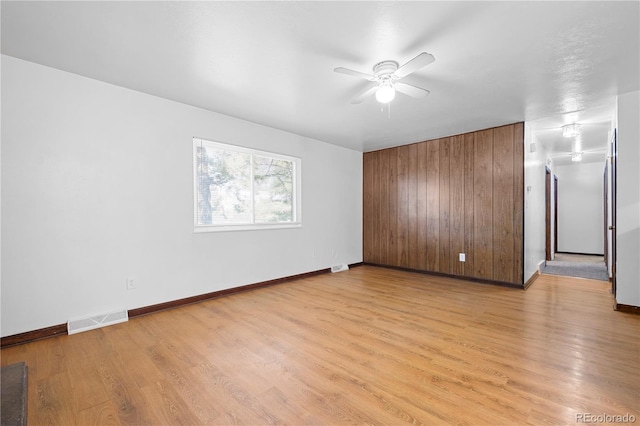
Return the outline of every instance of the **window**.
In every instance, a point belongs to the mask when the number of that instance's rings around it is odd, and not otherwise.
[[[300,204],[300,159],[282,155],[260,151],[194,138],[193,159],[194,165],[195,232],[277,228],[301,226]]]

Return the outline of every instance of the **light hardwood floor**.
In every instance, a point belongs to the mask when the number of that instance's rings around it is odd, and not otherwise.
[[[29,366],[28,424],[82,425],[99,424],[377,424],[392,425],[408,423],[494,425],[576,424],[578,413],[632,415],[640,422],[640,316],[612,311],[613,301],[606,282],[544,275],[525,291],[361,265],[346,272],[311,277],[133,319],[125,323],[70,336],[61,336],[1,350],[2,366],[24,360]]]

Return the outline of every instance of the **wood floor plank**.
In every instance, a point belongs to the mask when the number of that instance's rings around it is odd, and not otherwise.
[[[36,381],[35,389],[28,389],[28,391],[33,393],[36,399],[34,404],[29,401],[27,417],[29,423],[34,416],[38,419],[38,424],[50,425],[73,424],[75,415],[73,401],[65,394],[64,389],[69,389],[69,382],[63,375],[53,375]]]
[[[220,415],[219,411],[210,402],[206,397],[206,388],[191,371],[190,366],[173,357],[173,355],[168,349],[161,345],[145,349],[147,356],[164,375],[164,380],[156,382],[154,387],[149,386],[149,388],[157,388],[163,390],[168,386],[160,385],[166,381],[175,391],[182,401],[197,418],[202,424],[209,424],[215,421]]]
[[[99,356],[104,356],[104,352],[101,352],[101,346],[96,338],[102,333],[97,332],[95,333],[83,333],[58,339],[62,344],[64,355],[68,360],[73,360],[73,364],[71,368],[67,369],[67,377],[73,385],[75,391],[84,397],[70,400],[75,404],[74,410],[78,412],[82,412],[96,406],[109,402],[109,396],[102,381],[94,361]],[[102,411],[98,411],[97,415],[101,415]],[[91,412],[87,411],[88,416]]]
[[[606,282],[541,275],[527,291],[363,265],[340,273],[314,276],[132,319],[128,322],[71,336],[61,336],[1,350],[1,365],[25,361],[29,368],[28,420],[30,424],[349,424],[574,424],[581,413],[640,416],[640,317],[612,310],[613,300]]]
[[[119,418],[116,409],[111,401],[107,401],[105,402],[79,411],[75,419],[75,424],[80,425],[91,425],[112,426],[121,425],[122,423]]]
[[[155,415],[161,419],[163,424],[180,425],[189,425],[204,424],[198,416],[199,412],[192,411],[188,405],[180,396],[172,384],[162,379],[157,381],[150,386],[145,386],[139,389],[149,404],[155,411]]]
[[[260,400],[264,402],[267,406],[277,406],[279,415],[283,420],[285,424],[322,425],[328,423],[328,420],[324,420],[320,417],[316,417],[311,414],[303,407],[291,402],[292,400],[277,387],[274,386],[260,395]]]
[[[288,389],[287,395],[288,401],[298,401],[302,400],[312,402],[299,408],[309,412],[314,418],[318,419],[324,424],[332,423],[332,417],[326,414],[334,410],[334,400],[340,398],[330,385],[323,387],[319,382],[326,381],[326,376],[317,373],[314,364],[306,357],[297,362],[291,352],[297,343],[293,345],[285,344],[282,338],[274,336],[278,340],[272,340],[271,336],[263,333],[263,329],[260,326],[261,317],[257,317],[257,323],[256,327],[244,327],[243,335],[251,341],[250,350],[256,355],[255,361],[258,368],[268,374],[272,384],[280,389]],[[273,387],[264,393],[273,393]]]

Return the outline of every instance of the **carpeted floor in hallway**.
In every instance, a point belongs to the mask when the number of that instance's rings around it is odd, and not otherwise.
[[[546,264],[542,266],[541,273],[546,274],[567,276],[592,279],[604,281],[609,281],[609,276],[603,256],[571,254],[565,253],[556,253],[554,261],[546,261]]]

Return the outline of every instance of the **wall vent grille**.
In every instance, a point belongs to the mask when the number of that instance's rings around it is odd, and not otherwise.
[[[344,271],[348,270],[349,268],[348,264],[339,264],[341,265],[336,265],[331,267],[331,271],[332,273]]]
[[[69,335],[77,333],[120,323],[128,321],[128,313],[126,309],[118,311],[81,318],[69,320],[67,324],[67,331]]]

